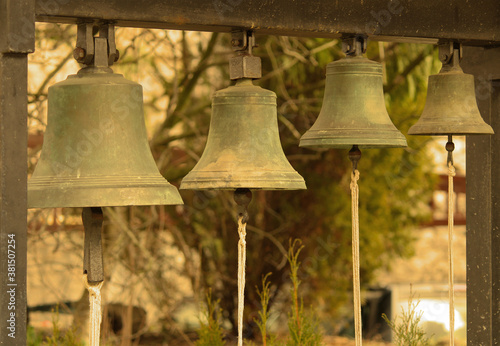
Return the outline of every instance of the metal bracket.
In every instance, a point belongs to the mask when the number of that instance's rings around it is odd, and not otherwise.
[[[103,254],[101,233],[103,221],[103,213],[101,207],[84,207],[82,213],[82,220],[85,234],[84,245],[84,250],[83,273],[87,275],[88,282],[93,283],[101,282],[104,280],[103,267]]]
[[[442,71],[447,71],[453,69],[461,69],[459,65],[463,55],[463,51],[462,44],[455,42],[445,42],[447,43],[442,43],[438,45],[439,51],[439,58],[443,65]]]
[[[231,44],[234,51],[239,53],[238,55],[230,59],[230,79],[235,80],[245,78],[256,79],[261,78],[262,74],[261,69],[261,59],[252,55],[252,51],[253,47],[256,47],[254,32],[249,30],[241,30],[239,31],[233,31]]]
[[[236,30],[231,32],[231,41],[232,49],[237,52],[246,52],[251,55],[252,53],[252,47],[256,47],[255,40],[254,32],[250,30]]]
[[[119,57],[119,52],[116,48],[115,39],[114,25],[107,23],[103,24],[85,23],[79,23],[77,31],[77,40],[76,47],[73,52],[73,55],[76,61],[87,66],[104,67],[112,66],[114,62],[118,61]],[[95,37],[96,33],[100,36]],[[101,40],[101,44],[97,42]]]
[[[342,42],[342,51],[348,56],[360,56],[366,53],[367,45],[367,37],[363,35],[349,35],[343,37]]]

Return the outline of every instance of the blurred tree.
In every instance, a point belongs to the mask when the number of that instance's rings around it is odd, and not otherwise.
[[[351,236],[349,174],[350,166],[346,150],[311,150],[297,147],[300,137],[313,123],[321,108],[326,64],[341,57],[340,42],[336,40],[258,36],[259,46],[255,51],[263,60],[263,77],[256,84],[276,92],[278,99],[278,117],[282,144],[289,160],[306,181],[308,189],[304,191],[256,191],[249,212],[247,247],[246,331],[250,339],[257,330],[253,320],[261,305],[256,289],[265,273],[272,272],[271,307],[287,281],[287,246],[290,238],[301,238],[305,246],[301,254],[303,266],[299,274],[306,306],[313,305],[328,331],[338,331],[339,321],[349,315],[349,301],[351,286]],[[114,70],[143,85],[145,90],[145,111],[153,154],[163,175],[175,186],[191,170],[203,152],[210,119],[210,98],[214,91],[230,85],[227,66],[232,53],[228,34],[128,29],[119,29],[116,37],[121,57]],[[209,286],[236,333],[237,237],[235,206],[230,192],[209,192],[182,191],[185,206],[133,207],[126,211],[108,210],[111,223],[107,230],[108,260],[124,262],[126,268],[143,279],[149,293],[161,307],[165,330],[181,332],[170,316],[175,307],[175,287],[166,271],[175,269],[161,248],[169,242],[158,235],[166,229],[183,256],[184,275],[188,277],[198,302],[202,300]],[[427,139],[409,137],[407,149],[364,149],[360,167],[361,276],[363,287],[373,281],[375,270],[389,267],[393,258],[412,255],[412,229],[425,218],[433,184],[429,157],[423,149]],[[404,133],[416,121],[423,107],[428,75],[437,71],[438,65],[432,46],[370,42],[367,56],[384,64],[387,107],[394,123]],[[70,27],[48,26],[39,31],[39,42],[54,46],[61,38],[74,43],[74,30]],[[41,105],[54,72],[33,96],[32,104],[37,106],[30,116],[36,120],[44,109]],[[58,58],[62,67],[69,58]],[[36,125],[43,129],[42,120]]]

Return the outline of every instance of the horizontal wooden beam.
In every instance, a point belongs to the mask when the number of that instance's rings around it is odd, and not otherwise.
[[[365,34],[375,40],[410,42],[435,43],[441,40],[456,40],[468,45],[484,46],[500,44],[500,2],[496,0],[452,0],[448,1],[434,0],[278,0],[95,0],[36,0],[36,20],[43,22],[74,23],[81,21],[95,21],[102,20],[115,22],[118,26],[227,32],[239,28],[255,28],[259,33],[292,36],[321,37],[340,37],[341,33],[358,34]]]

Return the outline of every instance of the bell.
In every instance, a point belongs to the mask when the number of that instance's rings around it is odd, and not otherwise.
[[[382,67],[379,63],[370,60],[361,56],[343,58],[327,65],[325,90],[321,112],[312,127],[302,136],[299,147],[308,147],[337,148],[349,148],[355,145],[366,148],[373,147],[403,147],[407,146],[406,140],[403,134],[398,131],[391,121],[386,109],[383,92]]]
[[[494,134],[492,127],[485,123],[480,114],[476,101],[473,75],[463,73],[457,62],[454,67],[450,68],[445,64],[439,74],[430,76],[428,85],[427,98],[425,106],[421,116],[417,123],[409,129],[408,134],[413,135],[458,135],[481,134]]]
[[[238,80],[235,85],[219,91],[214,94],[212,105],[212,114],[209,132],[205,149],[199,161],[192,170],[181,182],[180,189],[235,189],[239,188],[258,189],[281,189],[290,190],[306,188],[304,180],[292,167],[284,155],[279,138],[276,105],[276,95],[272,92],[253,85],[251,79],[244,78]]]
[[[111,206],[171,204],[183,204],[182,200],[176,188],[167,182],[158,171],[148,144],[143,111],[142,86],[126,79],[119,74],[101,72],[88,68],[50,87],[48,97],[48,122],[40,158],[28,185],[28,208]]]

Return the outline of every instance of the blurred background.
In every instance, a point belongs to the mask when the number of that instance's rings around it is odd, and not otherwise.
[[[313,316],[322,344],[349,345],[353,337],[350,178],[350,164],[346,150],[311,150],[297,147],[301,135],[314,123],[322,104],[326,64],[342,57],[340,40],[264,36],[258,36],[254,54],[262,58],[263,77],[254,83],[278,94],[278,119],[282,146],[293,167],[306,179],[307,191],[256,191],[249,209],[250,218],[247,228],[247,267],[245,313],[245,338],[255,345],[263,342],[258,326],[263,276],[269,274],[269,333],[285,344],[294,299],[288,255],[291,242],[299,238],[303,246],[298,258],[299,297],[303,303],[303,316]],[[237,276],[237,244],[236,207],[230,191],[181,191],[185,205],[118,208],[104,208],[104,259],[105,263],[103,345],[194,345],[206,320],[206,299],[208,291],[220,314],[218,322],[227,344],[236,342]],[[392,320],[403,317],[411,296],[421,314],[420,324],[434,345],[448,339],[447,191],[445,138],[407,137],[408,149],[365,149],[360,164],[360,246],[364,336],[376,345],[391,342],[391,330],[381,316],[383,312]],[[119,28],[115,36],[121,59],[112,69],[143,86],[145,118],[151,149],[162,175],[176,187],[202,155],[209,127],[211,98],[215,91],[229,86],[228,60],[233,54],[230,34]],[[43,344],[52,338],[62,344],[81,344],[87,335],[88,297],[82,281],[83,235],[80,208],[29,210],[28,298],[31,344]],[[367,58],[383,63],[385,100],[392,121],[404,134],[416,122],[424,107],[428,75],[437,73],[441,65],[433,45],[368,42]],[[29,175],[34,170],[41,148],[46,124],[48,87],[80,69],[72,55],[76,39],[76,26],[37,24],[37,46],[29,64]],[[465,344],[465,140],[457,137],[455,156],[457,175],[455,182],[456,204],[455,270],[456,290],[456,338]]]

